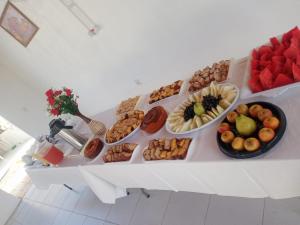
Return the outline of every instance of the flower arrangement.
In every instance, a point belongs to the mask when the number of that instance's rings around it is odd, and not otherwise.
[[[73,94],[73,90],[64,87],[62,90],[58,90],[50,89],[45,92],[46,97],[47,95],[47,100],[48,104],[47,111],[51,114],[49,115],[58,116],[62,114],[66,114],[68,113],[74,115],[75,115],[79,113],[78,106],[77,102],[78,96]]]

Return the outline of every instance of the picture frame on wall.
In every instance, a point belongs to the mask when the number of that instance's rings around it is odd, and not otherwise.
[[[37,25],[36,25],[23,13],[14,5],[9,1],[8,1],[5,6],[1,16],[0,19],[0,26],[25,47],[27,47],[39,29]]]

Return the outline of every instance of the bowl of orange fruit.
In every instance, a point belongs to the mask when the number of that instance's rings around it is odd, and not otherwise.
[[[271,103],[270,102],[254,102],[238,105],[236,109],[228,113],[227,114],[225,119],[219,124],[217,134],[217,142],[220,150],[226,155],[233,158],[242,159],[256,157],[261,155],[267,152],[275,146],[280,141],[284,134],[286,129],[287,123],[286,117],[281,108]]]

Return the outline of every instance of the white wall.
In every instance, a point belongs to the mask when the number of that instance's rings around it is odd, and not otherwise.
[[[1,102],[0,111],[0,115],[22,129],[26,132],[34,137],[42,133],[48,132],[48,117],[45,109],[45,105],[43,97],[39,93],[39,92],[25,82],[23,82],[21,78],[14,73],[15,72],[10,70],[5,66],[0,64],[0,104]]]
[[[80,108],[83,113],[91,115],[115,105],[119,101],[124,98],[148,91],[180,78],[191,76],[193,71],[217,60],[225,58],[246,56],[251,48],[267,41],[269,37],[286,31],[299,23],[300,19],[299,9],[300,2],[295,0],[280,1],[276,0],[243,1],[191,0],[75,0],[102,28],[98,35],[93,37],[88,36],[86,30],[58,0],[19,0],[14,3],[41,28],[27,49],[19,44],[4,31],[0,28],[0,49],[1,59],[27,81],[37,88],[37,94],[42,96],[46,88],[53,87],[69,86],[76,90],[80,97]],[[133,81],[138,78],[143,84],[138,87]],[[5,1],[1,1],[0,6],[4,6]]]

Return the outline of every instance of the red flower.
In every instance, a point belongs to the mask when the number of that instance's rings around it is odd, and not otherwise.
[[[54,105],[55,101],[56,100],[52,97],[50,97],[49,96],[48,101],[51,106]]]
[[[59,115],[59,111],[56,109],[51,109],[51,114],[55,116]]]
[[[54,90],[50,89],[46,91],[45,94],[47,97],[52,97],[53,95],[53,91]]]
[[[71,89],[67,88],[65,88],[66,95],[69,96],[71,95],[72,91]]]
[[[55,96],[57,96],[61,94],[63,92],[60,90],[56,90],[54,93]]]

